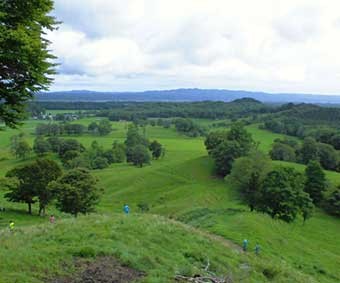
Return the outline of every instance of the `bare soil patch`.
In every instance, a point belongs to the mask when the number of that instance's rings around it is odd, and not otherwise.
[[[129,267],[124,266],[118,262],[115,258],[109,257],[101,257],[93,261],[83,260],[77,260],[75,264],[77,272],[71,276],[60,278],[53,279],[50,283],[119,283],[138,282],[138,279],[142,278],[144,274],[141,272],[136,270]]]

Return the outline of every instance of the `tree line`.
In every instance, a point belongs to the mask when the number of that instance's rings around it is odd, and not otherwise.
[[[103,119],[98,122],[94,122],[90,123],[87,127],[83,124],[71,123],[58,123],[38,124],[35,129],[35,134],[39,136],[48,136],[71,135],[81,135],[85,133],[97,134],[102,136],[107,135],[112,131],[112,126],[109,120]]]
[[[272,218],[276,218],[288,222],[294,221],[298,215],[301,215],[305,221],[311,216],[315,205],[325,207],[327,211],[333,214],[339,209],[338,195],[340,191],[338,187],[330,197],[326,197],[328,186],[324,173],[320,164],[317,160],[310,159],[304,175],[293,168],[280,166],[276,168],[272,168],[269,157],[257,150],[257,145],[250,135],[244,128],[242,124],[236,123],[231,127],[229,131],[218,131],[209,133],[205,141],[206,148],[209,154],[214,160],[217,174],[231,181],[238,189],[243,199],[248,205],[250,209],[269,214]]]

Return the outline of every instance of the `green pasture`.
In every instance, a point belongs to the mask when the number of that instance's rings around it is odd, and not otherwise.
[[[141,169],[125,164],[115,164],[105,170],[94,170],[93,174],[97,177],[104,193],[97,209],[99,214],[77,220],[55,211],[51,205],[49,212],[56,214],[61,223],[55,228],[48,227],[46,218],[25,215],[26,205],[10,203],[1,198],[0,205],[8,209],[4,212],[0,212],[0,226],[5,227],[12,218],[22,232],[12,237],[5,231],[5,247],[27,242],[28,250],[20,249],[19,253],[25,260],[23,278],[31,278],[29,256],[31,252],[40,263],[37,269],[38,275],[45,267],[46,258],[57,264],[64,255],[69,261],[74,251],[83,246],[91,246],[95,251],[114,255],[135,267],[148,273],[147,282],[172,282],[168,279],[179,267],[175,262],[176,256],[185,267],[192,260],[182,259],[180,254],[187,244],[195,255],[192,266],[196,266],[195,258],[216,258],[219,270],[225,272],[224,264],[238,277],[239,265],[247,261],[251,267],[251,278],[235,282],[267,282],[268,278],[262,275],[266,264],[274,275],[270,282],[340,282],[340,220],[329,216],[318,209],[315,214],[304,226],[301,219],[290,225],[270,218],[263,214],[250,212],[240,200],[237,193],[228,182],[213,175],[213,163],[207,155],[202,138],[189,138],[179,134],[173,128],[169,129],[147,126],[145,134],[150,140],[157,139],[166,147],[166,156]],[[0,177],[4,176],[7,171],[23,162],[15,159],[9,154],[10,137],[20,131],[24,132],[32,144],[34,139],[34,131],[37,121],[28,121],[18,130],[8,130],[0,132]],[[221,249],[220,243],[211,243],[211,250],[206,247],[207,236],[198,233],[204,231],[221,236],[239,246],[246,237],[250,242],[251,250],[257,242],[262,246],[261,258],[236,254],[230,249]],[[114,130],[110,135],[103,137],[90,135],[74,136],[87,147],[95,140],[106,148],[110,147],[114,140],[124,141],[128,123],[122,122],[112,122]],[[284,136],[258,129],[258,125],[252,125],[247,127],[259,145],[260,150],[268,152],[274,140]],[[0,278],[14,278],[14,273],[3,271],[18,263],[13,257],[9,257],[4,265],[0,263]],[[160,215],[166,218],[153,216],[139,215],[138,204],[147,204],[150,209],[149,214]],[[132,211],[131,220],[121,218],[123,203],[128,203]],[[340,174],[333,172],[326,172],[328,179],[332,185],[340,184]],[[291,163],[273,162],[273,166],[283,165],[305,170],[303,165]],[[190,225],[184,228],[166,219],[175,219]],[[97,118],[88,118],[76,122],[86,125]],[[0,255],[5,255],[7,250],[1,244]],[[64,243],[67,247],[61,251],[58,247]],[[53,264],[51,272],[60,272]],[[187,233],[190,226],[198,228]],[[23,282],[42,282],[32,280]],[[151,251],[145,251],[150,245]],[[168,230],[162,227],[169,226]]]

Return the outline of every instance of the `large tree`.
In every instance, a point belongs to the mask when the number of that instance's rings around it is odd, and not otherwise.
[[[243,198],[250,208],[252,212],[261,196],[261,191],[263,184],[265,178],[270,169],[270,160],[267,155],[261,152],[257,151],[252,151],[248,156],[242,157],[236,160],[233,164],[231,174],[226,178],[233,183],[240,192]]]
[[[215,162],[216,171],[218,175],[224,176],[230,173],[234,160],[240,157],[248,154],[255,144],[250,133],[248,133],[241,123],[236,123],[231,126],[230,131],[226,132],[214,132],[210,133],[205,141],[205,144],[209,154],[214,160]]]
[[[15,168],[9,171],[5,176],[9,178],[14,178],[18,181],[14,187],[11,182],[11,187],[9,187],[9,192],[5,196],[8,200],[15,202],[23,202],[28,204],[28,210],[31,215],[32,210],[31,207],[38,199],[39,203],[39,214],[44,214],[46,207],[53,197],[53,193],[46,188],[50,182],[61,176],[62,172],[59,166],[55,161],[47,159],[38,159],[38,160],[20,167]]]
[[[86,214],[92,212],[99,199],[100,195],[100,191],[97,186],[97,179],[92,176],[88,170],[81,168],[77,168],[69,171],[64,175],[56,181],[52,182],[49,186],[49,189],[57,193],[57,201],[56,206],[60,211],[72,214],[76,217],[79,213]]]
[[[51,75],[55,73],[54,68],[55,64],[51,62],[54,57],[48,49],[49,42],[44,36],[47,30],[53,30],[56,26],[56,21],[50,14],[53,8],[53,0],[2,0],[0,3],[0,121],[2,121],[8,126],[15,127],[24,116],[25,104],[36,93],[43,90],[46,90],[52,81]]]
[[[273,218],[277,218],[289,222],[293,222],[299,213],[305,220],[310,216],[314,206],[310,197],[309,194],[303,191],[304,187],[304,176],[292,168],[282,167],[269,172],[264,181],[262,189],[261,195],[255,209],[269,214]]]

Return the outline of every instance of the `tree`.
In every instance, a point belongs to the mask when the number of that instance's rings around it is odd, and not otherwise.
[[[152,154],[152,156],[154,159],[158,159],[162,156],[163,148],[161,144],[156,140],[155,140],[150,144],[149,148]]]
[[[300,154],[300,158],[302,163],[306,164],[311,160],[318,160],[318,147],[317,143],[314,138],[308,137],[304,139],[302,147],[299,153]]]
[[[301,214],[305,221],[310,216],[313,209],[313,205],[312,200],[308,194],[303,191],[304,187],[304,176],[292,168],[281,167],[268,173],[264,181],[259,200],[255,208],[256,210],[267,213],[273,218],[277,218],[287,222],[290,222],[294,221],[298,214]]]
[[[100,135],[108,135],[112,130],[112,126],[109,120],[108,119],[104,119],[100,121],[98,125],[98,131]]]
[[[95,169],[103,169],[108,167],[109,165],[108,160],[104,157],[99,156],[95,158],[92,162],[92,168]]]
[[[53,196],[51,192],[47,190],[47,185],[52,181],[57,179],[61,174],[61,170],[58,164],[54,161],[46,159],[38,159],[36,161],[21,167],[17,167],[7,172],[6,177],[9,178],[15,178],[17,181],[15,186],[12,185],[10,188],[10,192],[6,193],[5,196],[9,201],[18,202],[23,202],[28,204],[28,211],[30,215],[32,212],[32,206],[36,201],[37,198],[39,201],[39,214],[45,211],[45,208],[52,198]]]
[[[219,175],[224,177],[226,175],[230,173],[234,160],[242,156],[242,149],[239,144],[235,141],[231,141],[227,140],[220,144],[215,148],[211,151],[211,155],[213,158],[215,162],[216,173]]]
[[[115,140],[112,146],[112,162],[110,163],[121,163],[125,161],[126,157],[126,149],[124,144],[116,141]],[[104,152],[104,157],[108,158],[107,157],[107,156]],[[108,159],[110,162],[109,158]]]
[[[208,134],[206,139],[205,140],[205,146],[210,156],[212,150],[225,140],[227,139],[227,132],[225,131],[213,131]]]
[[[305,189],[303,190],[309,194],[312,199],[314,204],[318,204],[322,201],[323,197],[323,191],[324,193],[327,187],[325,173],[324,173],[320,164],[318,161],[310,161],[307,166],[305,171],[306,177]]]
[[[53,137],[46,138],[48,139],[46,140],[49,144],[52,151],[52,152],[59,153],[60,149],[60,146],[63,141],[63,139],[53,136]]]
[[[63,164],[66,168],[71,168],[70,165],[72,160],[81,156],[81,153],[79,151],[75,150],[68,150],[60,157]]]
[[[337,134],[333,136],[332,135],[331,142],[330,142],[336,150],[340,150],[340,134]]]
[[[326,203],[326,210],[331,214],[340,217],[340,187],[336,187],[338,188],[327,198]]]
[[[68,151],[75,151],[82,152],[86,149],[84,147],[78,140],[74,139],[66,139],[61,141],[59,145],[59,156],[61,157]]]
[[[7,126],[15,127],[24,116],[25,104],[36,93],[43,90],[46,90],[52,81],[51,75],[54,74],[54,65],[50,60],[55,58],[50,52],[48,48],[49,42],[44,36],[47,30],[54,30],[56,26],[56,21],[50,14],[53,8],[53,0],[12,0],[10,1],[0,1],[0,75],[0,111],[0,120],[4,121]]]
[[[211,155],[215,162],[216,171],[218,175],[224,176],[230,173],[234,160],[240,157],[248,154],[255,144],[250,134],[246,131],[241,123],[235,123],[227,133],[219,132],[213,133],[208,136],[205,142],[207,149],[210,155]]]
[[[94,134],[98,133],[98,124],[95,122],[91,122],[88,126],[88,131]]]
[[[264,180],[266,176],[270,169],[270,161],[268,157],[261,152],[257,151],[253,151],[247,156],[236,159],[233,164],[231,174],[226,178],[231,181],[240,192],[243,198],[246,201],[252,212],[256,206],[258,201],[261,196],[261,191]]]
[[[54,197],[54,192],[48,189],[48,184],[53,181],[59,178],[62,174],[62,170],[59,165],[55,161],[48,159],[39,159],[31,164],[31,169],[34,173],[33,175],[34,179],[30,181],[35,190],[37,196],[39,201],[39,215],[45,215],[45,211],[46,207]]]
[[[286,161],[295,162],[296,160],[296,156],[294,148],[286,144],[284,144],[280,142],[275,142],[271,151],[270,150],[270,155],[271,159],[275,160],[279,160]]]
[[[86,214],[94,211],[95,205],[98,203],[100,195],[100,191],[97,185],[97,179],[93,177],[87,169],[77,168],[69,171],[61,177],[56,181],[50,183],[49,188],[52,191],[56,192],[56,206],[60,211],[72,214],[76,217],[79,213]]]
[[[138,145],[132,148],[131,149],[130,162],[131,162],[136,166],[143,167],[144,164],[149,164],[150,162],[150,154],[147,148],[143,145]]]
[[[337,167],[339,160],[339,155],[337,151],[330,145],[322,143],[318,143],[317,145],[318,151],[318,158],[323,168],[330,170],[335,170]]]
[[[34,152],[39,156],[41,156],[45,154],[50,151],[51,151],[51,146],[49,142],[47,141],[42,137],[37,137],[34,142],[33,149]]]
[[[21,138],[13,144],[11,149],[13,154],[18,158],[25,159],[26,159],[27,155],[32,151],[32,149],[27,141],[22,138]]]
[[[26,203],[28,206],[28,213],[32,215],[32,206],[36,201],[35,196],[35,192],[33,187],[26,186],[23,180],[23,176],[30,173],[30,171],[28,171],[23,168],[16,168],[6,173],[6,178],[2,184],[1,184],[4,188],[8,190],[8,191],[4,196],[8,201],[22,203]]]

